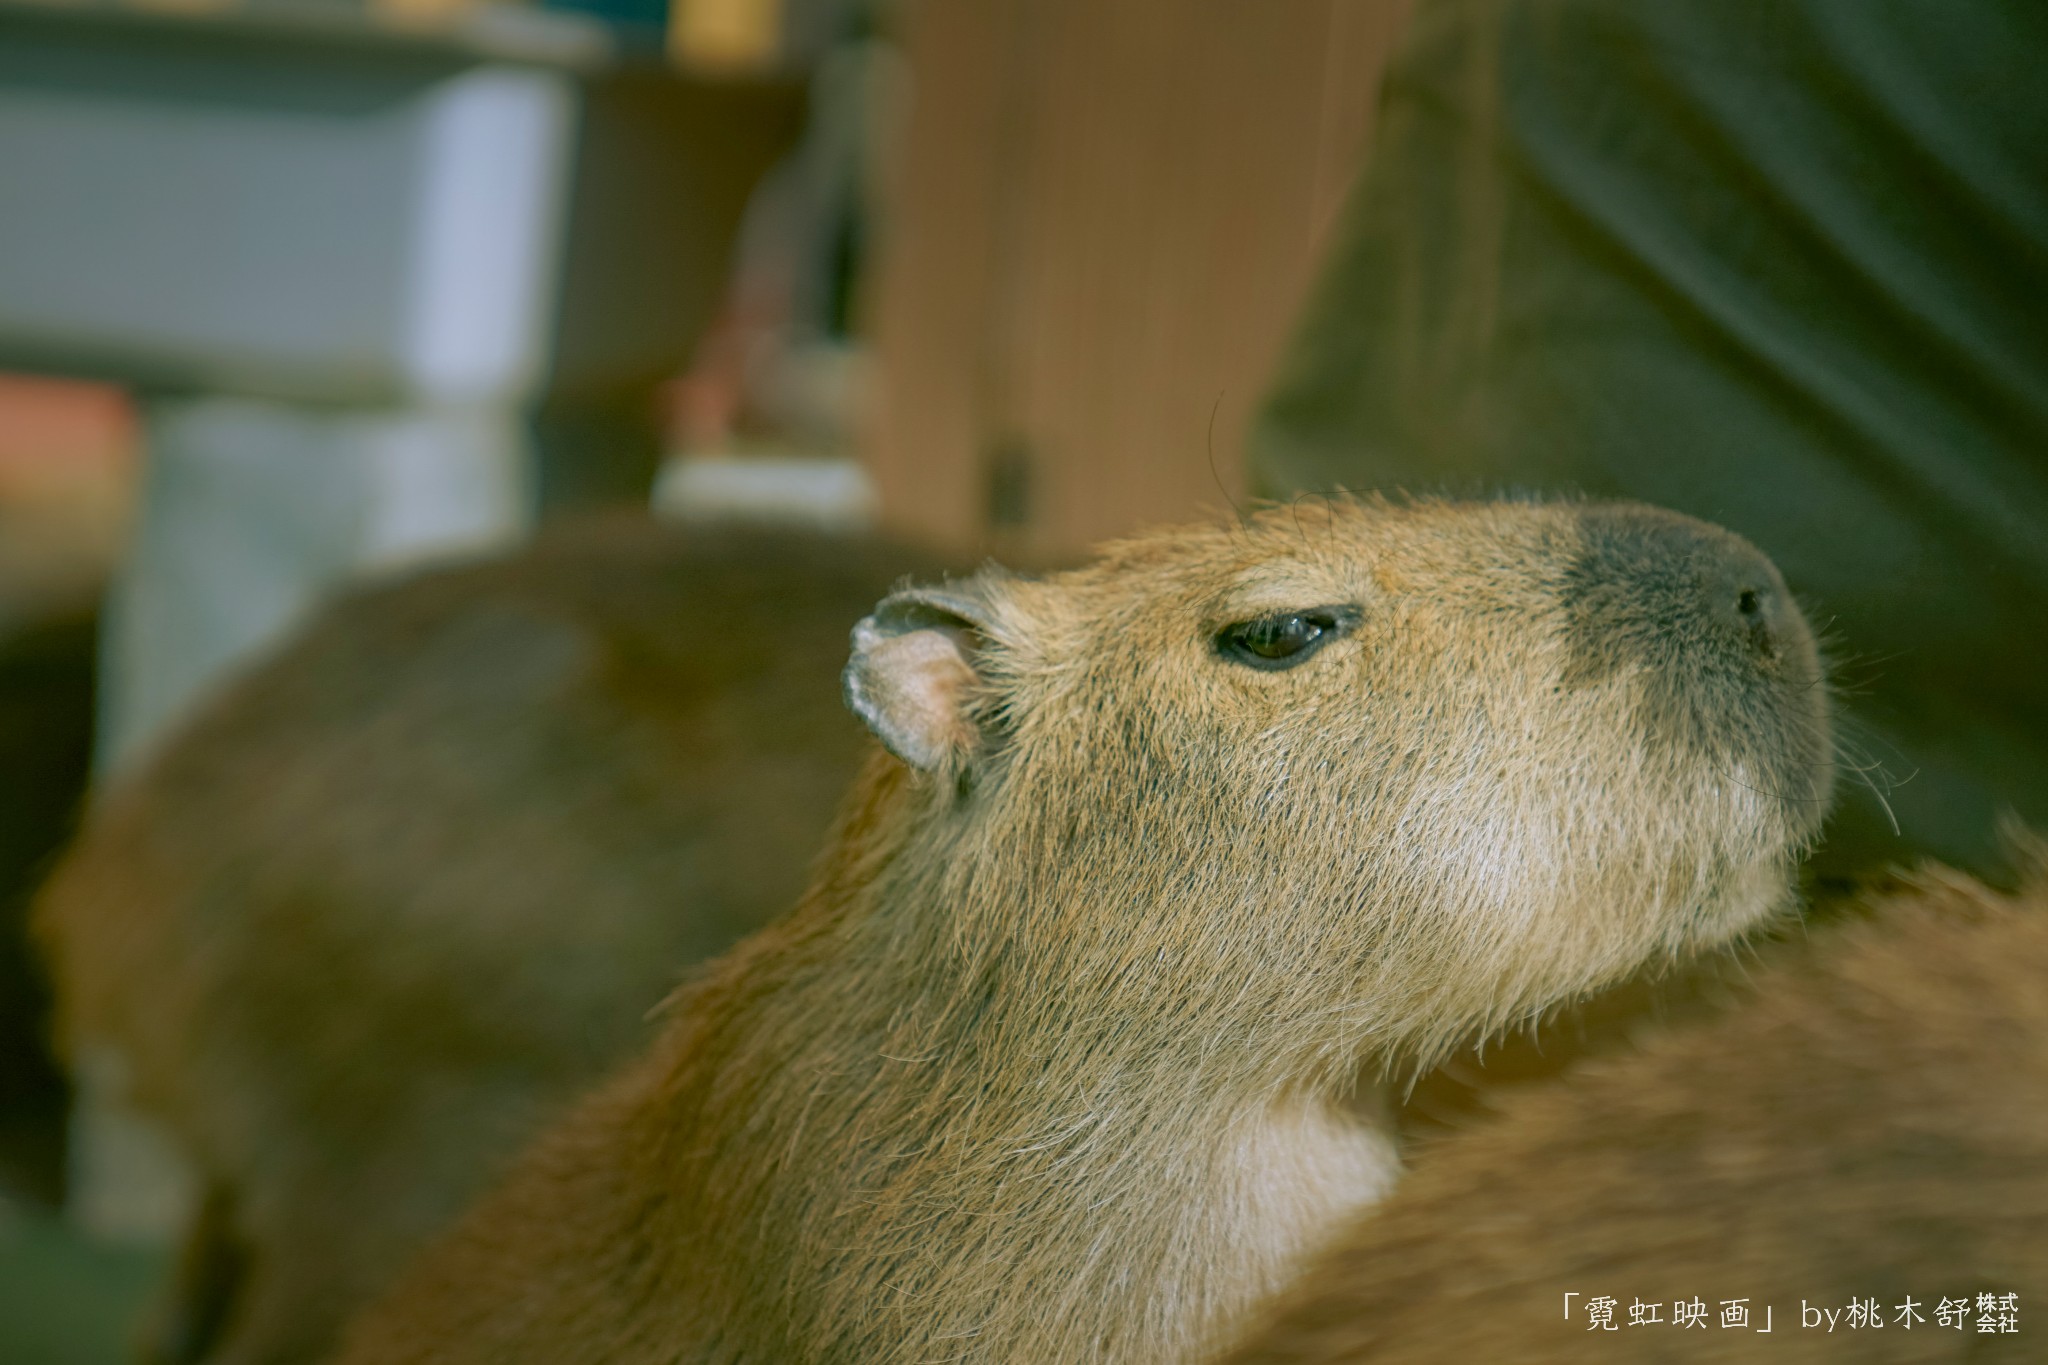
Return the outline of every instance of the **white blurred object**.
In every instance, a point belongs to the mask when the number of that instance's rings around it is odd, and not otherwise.
[[[233,68],[248,91],[219,88],[221,67],[166,60],[148,64],[112,42],[85,49],[77,38],[52,36],[24,44],[22,64],[73,79],[0,79],[0,350],[36,359],[37,367],[168,379],[173,385],[327,403],[523,401],[547,369],[578,102],[571,73],[483,64],[430,76],[386,76],[342,62],[265,76],[253,61]],[[106,73],[96,82],[76,78],[77,50],[90,51]]]
[[[874,526],[877,512],[876,493],[864,469],[852,459],[781,456],[731,456],[695,455],[672,458],[664,467],[655,487],[654,507],[658,515],[686,522],[720,521],[792,525],[836,532],[864,530]]]
[[[130,1245],[158,1245],[187,1222],[198,1201],[197,1177],[163,1128],[134,1109],[130,1101],[126,1060],[114,1050],[95,1046],[82,1049],[72,1069],[77,1098],[69,1138],[68,1218],[84,1233],[97,1240]]]

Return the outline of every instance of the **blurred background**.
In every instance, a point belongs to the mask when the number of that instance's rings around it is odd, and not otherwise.
[[[551,523],[630,505],[684,525],[745,522],[897,535],[950,559],[1055,563],[1133,528],[1339,486],[1635,495],[1726,522],[1770,551],[1827,633],[1849,720],[1835,874],[1932,852],[1997,876],[1996,817],[2048,818],[2039,623],[2048,600],[2048,335],[2033,315],[2048,273],[2047,111],[2026,63],[2048,38],[2023,5],[1734,0],[1639,8],[1613,0],[563,0],[0,0],[0,1362],[115,1361],[176,1219],[153,1197],[148,1145],[118,1133],[66,1139],[66,1092],[43,1039],[47,992],[22,938],[26,900],[97,783],[131,772],[204,696],[351,584],[524,542]]]

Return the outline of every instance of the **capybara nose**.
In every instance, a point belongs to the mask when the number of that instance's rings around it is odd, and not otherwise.
[[[1761,661],[1776,660],[1788,644],[1804,640],[1806,630],[1774,564],[1745,540],[1721,528],[1672,516],[1671,524],[1652,534],[1663,534],[1672,546],[1673,557],[1689,564],[1692,581],[1676,585],[1679,593],[1690,592],[1711,636],[1747,650]]]
[[[1629,662],[1717,671],[1734,663],[1774,674],[1788,668],[1810,675],[1818,667],[1808,629],[1773,563],[1746,540],[1720,527],[1657,508],[1618,505],[1585,507],[1580,514],[1581,548],[1568,576],[1567,603],[1574,633],[1573,653],[1580,677],[1604,675]]]

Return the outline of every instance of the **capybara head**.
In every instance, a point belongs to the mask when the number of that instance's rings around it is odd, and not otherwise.
[[[1672,513],[1635,505],[1343,501],[1272,507],[1233,527],[1186,530],[1114,544],[1091,566],[1037,580],[988,571],[971,579],[893,593],[856,630],[846,695],[893,753],[917,772],[918,814],[880,876],[915,892],[876,902],[991,911],[995,922],[951,925],[963,953],[1007,966],[987,979],[1067,1008],[1186,1024],[1188,1050],[1227,1048],[1285,1072],[1357,1061],[1335,1038],[1424,1057],[1474,1028],[1502,1025],[1658,958],[1720,944],[1790,904],[1793,864],[1822,823],[1833,777],[1827,692],[1813,639],[1772,563],[1736,535]]]

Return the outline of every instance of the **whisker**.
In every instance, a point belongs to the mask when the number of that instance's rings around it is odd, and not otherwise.
[[[1731,772],[1723,771],[1720,775],[1724,780],[1753,793],[1790,803],[1816,805],[1826,804],[1827,798],[1823,796],[1801,797],[1744,782]]]
[[[1236,500],[1222,480],[1215,460],[1214,443],[1214,431],[1222,397],[1226,391],[1219,389],[1208,418],[1206,438],[1206,449],[1208,466],[1212,479],[1236,515],[1241,526],[1247,518],[1246,510]]]

